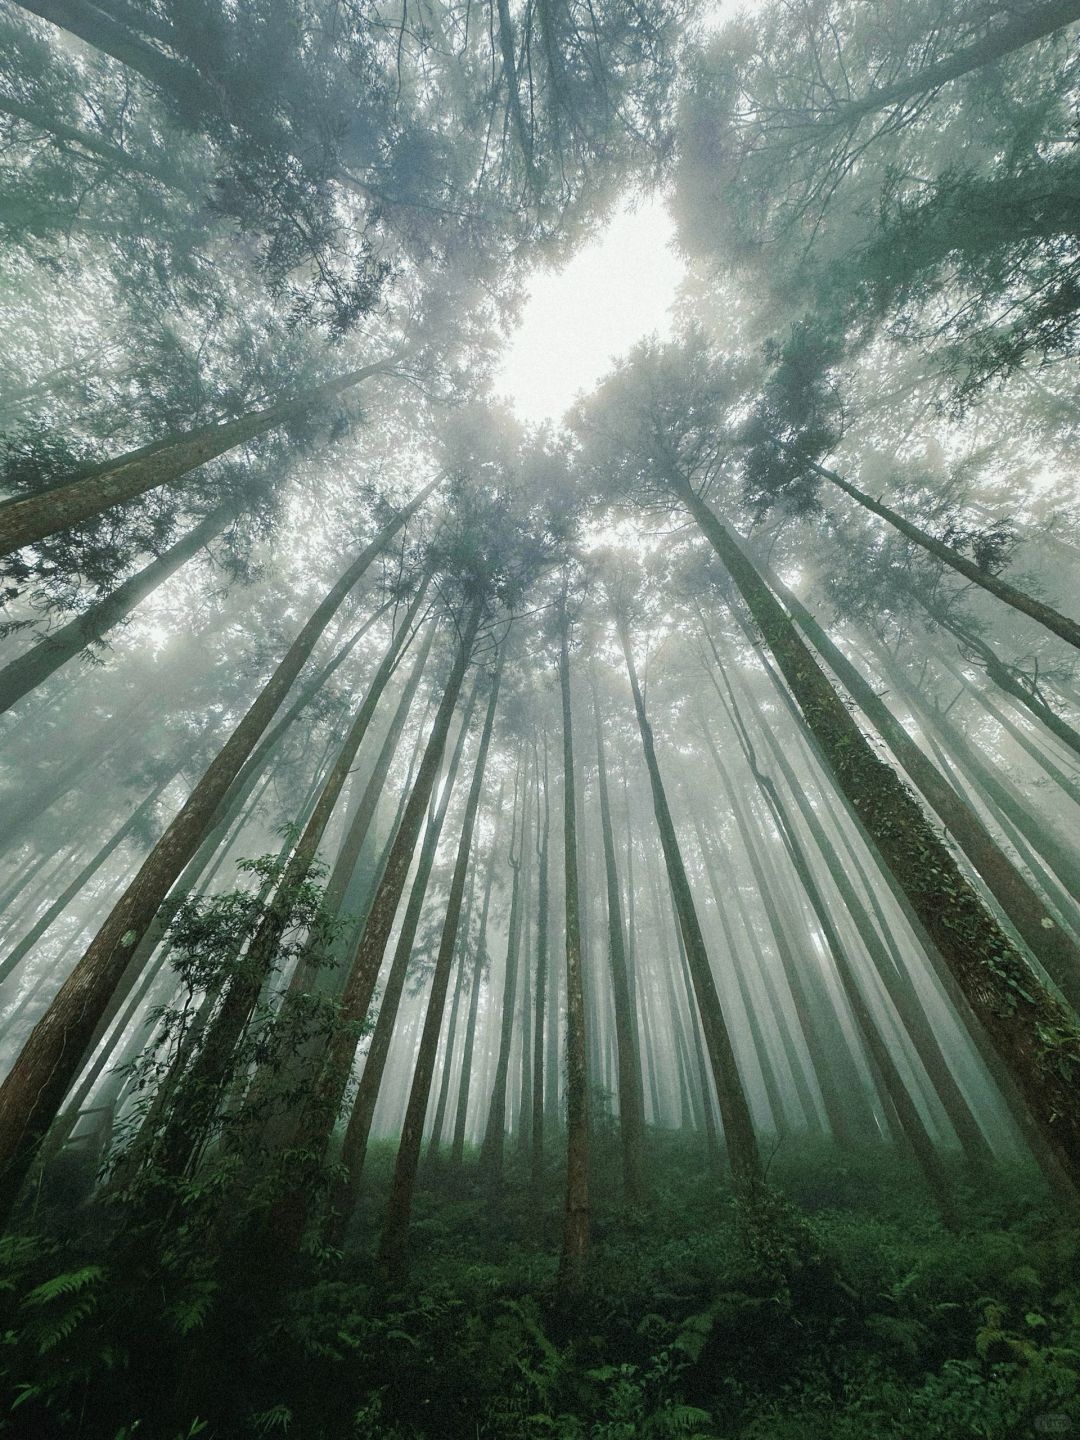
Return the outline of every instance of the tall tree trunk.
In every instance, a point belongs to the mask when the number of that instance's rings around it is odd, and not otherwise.
[[[610,809],[603,739],[603,724],[594,674],[592,685],[596,732],[598,783],[608,909],[609,950],[616,1024],[620,1129],[622,1144],[624,1195],[630,1204],[640,1204],[644,1195],[643,1151],[644,1119],[641,1078],[634,1039],[636,1023],[631,1000],[621,900]]]
[[[222,114],[220,98],[212,86],[195,70],[181,61],[169,56],[86,0],[19,0],[20,7],[65,30],[138,73],[173,99],[190,122],[201,112],[217,116]]]
[[[418,687],[426,666],[438,626],[432,623],[419,650],[390,725],[355,812],[349,821],[326,886],[323,904],[328,915],[338,918],[382,796],[387,776]],[[314,947],[308,946],[299,959],[287,989],[294,995],[319,980],[312,962],[315,957]],[[337,962],[344,947],[336,936],[331,938],[331,958]],[[336,963],[331,968],[335,979],[339,968]],[[462,738],[467,728],[467,719],[462,730]]]
[[[787,759],[782,745],[744,682],[743,691],[776,764],[856,928],[857,933],[954,1130],[967,1159],[976,1170],[984,1170],[993,1160],[992,1152],[947,1063],[900,956],[892,957],[879,935],[823,825]],[[771,799],[773,810],[783,812],[783,804],[773,782],[760,771],[756,752],[727,674],[722,671],[727,692],[726,707],[757,783]],[[761,656],[765,670],[783,698],[783,684],[766,658]],[[748,625],[743,630],[752,647],[757,643]],[[719,666],[720,659],[707,627],[706,634]],[[784,821],[793,835],[790,817]]]
[[[214,423],[172,436],[107,463],[82,478],[50,488],[39,494],[8,500],[0,505],[0,555],[8,554],[58,532],[68,530],[146,492],[174,482],[209,461],[301,415],[309,407],[321,403],[375,375],[389,372],[400,357],[393,357],[356,370],[316,386],[300,396],[284,399],[226,422]]]
[[[811,614],[771,572],[767,572],[769,583],[787,606],[796,623],[890,749],[916,788],[936,813],[1034,955],[1074,1006],[1080,1003],[1080,949],[1058,925],[1039,894],[1003,852],[967,801],[947,782],[868,683],[832,641]],[[739,542],[729,534],[732,545]]]
[[[30,1037],[0,1090],[0,1215],[8,1215],[38,1143],[51,1122],[82,1058],[83,1050],[131,956],[169,890],[213,822],[220,803],[265,730],[330,621],[382,548],[435,488],[436,479],[391,520],[352,563],[305,624],[274,673],[140,869]]]
[[[956,1219],[950,1189],[941,1159],[866,999],[815,877],[806,851],[775,785],[759,768],[756,754],[731,691],[731,716],[756,784],[765,800],[819,926],[868,1055],[902,1131],[936,1201],[944,1223],[953,1227]]]
[[[71,902],[121,844],[152,812],[153,805],[178,773],[179,766],[159,783],[78,872],[69,884],[31,927],[0,964],[0,982],[6,979]]]
[[[567,1010],[566,1043],[567,1135],[567,1178],[562,1247],[559,1268],[560,1290],[571,1295],[582,1288],[589,1244],[588,1109],[586,1065],[586,1028],[579,898],[579,882],[569,646],[569,625],[564,587],[560,606],[559,675],[562,717],[563,761],[565,936]]]
[[[800,964],[780,912],[775,874],[770,875],[748,812],[741,799],[703,719],[699,716],[702,735],[731,805],[732,813],[772,935],[821,1096],[830,1129],[837,1143],[845,1148],[878,1133],[873,1109],[834,1007],[822,984],[815,957]]]
[[[728,571],[783,674],[842,791],[848,797],[1014,1077],[1041,1131],[1073,1182],[1080,1178],[1080,1112],[1071,1099],[1080,1070],[1080,1029],[1075,1016],[1048,991],[990,915],[913,797],[889,766],[879,759],[795,630],[793,624],[714,512],[681,476],[673,481],[674,492],[694,517]]]
[[[399,1275],[405,1267],[408,1225],[448,986],[457,943],[458,930],[475,825],[497,705],[502,664],[498,665],[491,681],[491,691],[463,820],[428,1004],[392,1181],[387,1216],[379,1245],[378,1263],[383,1272]]]
[[[990,645],[937,604],[926,602],[920,594],[916,596],[933,622],[951,633],[957,640],[959,649],[966,659],[982,668],[995,686],[1024,708],[1053,734],[1076,757],[1080,758],[1080,731],[1063,719],[1041,695],[1034,685],[1021,683],[1012,667],[1003,662]]]
[[[749,1109],[716,986],[658,764],[651,726],[648,719],[634,663],[627,624],[619,617],[619,633],[626,664],[653,797],[653,807],[691,976],[716,1090],[734,1183],[739,1190],[752,1189],[761,1178],[761,1165]]]
[[[437,808],[429,815],[408,902],[389,971],[381,995],[378,1015],[345,1133],[341,1157],[346,1173],[336,1204],[335,1234],[340,1235],[356,1204],[372,1121],[396,1027],[399,1007],[437,849],[468,734],[479,681],[477,680],[464,712]]]
[[[22,697],[103,636],[210,541],[222,532],[237,512],[236,504],[232,502],[218,508],[162,554],[87,610],[41,639],[27,651],[0,669],[0,713],[7,711]]]
[[[447,1035],[436,1108],[425,1161],[430,1168],[438,1161],[441,1150],[450,1091],[460,1012],[465,980],[465,958],[474,910],[476,869],[473,864],[469,874],[469,887],[465,903],[463,922],[463,932],[459,937],[457,952],[457,966],[454,991],[447,1031]]]
[[[538,1203],[543,1191],[545,1114],[544,1109],[545,1056],[544,1049],[547,990],[549,897],[549,856],[550,812],[547,737],[544,733],[543,819],[538,848],[537,948],[534,1007],[533,1070],[531,1127],[530,1182],[534,1204]]]
[[[848,868],[837,852],[787,760],[778,738],[758,711],[756,718],[776,763],[854,923],[861,940],[919,1058],[924,1067],[969,1163],[978,1171],[985,1171],[993,1162],[992,1151],[948,1065],[909,976],[888,953],[851,880]]]
[[[211,1022],[195,1059],[169,1106],[169,1117],[162,1134],[160,1164],[168,1173],[179,1174],[197,1153],[227,1082],[233,1073],[235,1052],[271,972],[281,939],[290,918],[293,896],[308,877],[320,843],[382,695],[398,663],[403,647],[413,636],[412,626],[426,593],[426,583],[421,585],[377,670],[345,740],[323,784],[317,800],[276,887],[275,898],[266,911],[248,947],[242,968],[229,983],[221,1005]]]
[[[827,133],[838,128],[854,127],[864,116],[887,109],[900,108],[920,96],[934,92],[946,84],[995,62],[1080,19],[1080,4],[1075,0],[1037,0],[1037,2],[1011,13],[1007,7],[1001,11],[1007,18],[974,42],[890,85],[872,88],[863,96],[839,103],[818,122]]]
[[[515,784],[515,815],[511,833],[509,863],[513,873],[499,1044],[480,1159],[481,1172],[489,1185],[497,1185],[502,1181],[507,1115],[507,1089],[517,998],[522,909],[522,869],[527,838],[529,804],[526,761],[523,755],[518,768],[518,780],[521,792],[520,840],[517,833],[516,805],[518,788]]]
[[[480,987],[486,955],[486,940],[491,897],[499,845],[504,785],[501,781],[495,808],[495,828],[487,869],[470,991],[470,998],[455,1114],[455,1122],[451,1153],[451,1164],[456,1172],[462,1165],[474,1053]]]
[[[786,1111],[768,1047],[743,968],[738,958],[734,932],[727,909],[712,850],[707,841],[699,812],[696,806],[691,806],[690,811],[695,833],[724,937],[730,964],[737,982],[750,1034],[761,1071],[769,1106],[778,1136],[785,1136],[788,1132]]]
[[[1075,647],[1080,648],[1080,624],[979,566],[948,545],[925,532],[827,467],[813,464],[814,471],[829,480],[863,507],[885,521],[915,544],[982,589],[1038,622]],[[1080,5],[1071,2],[1067,7],[1074,11],[1073,19],[1080,18]]]
[[[319,1160],[325,1153],[346,1090],[358,1039],[358,1030],[367,1017],[385,950],[441,764],[453,715],[472,653],[483,612],[483,598],[477,598],[470,606],[425,750],[347,973],[340,1004],[339,1022],[329,1042],[322,1071],[307,1105],[308,1118],[303,1122],[309,1151]],[[310,1197],[295,1190],[282,1210],[292,1211],[285,1223],[292,1238],[300,1234]]]

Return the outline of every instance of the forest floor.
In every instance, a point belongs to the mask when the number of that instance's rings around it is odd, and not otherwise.
[[[391,1290],[374,1284],[372,1267],[394,1148],[372,1151],[366,1194],[344,1253],[308,1257],[304,1273],[285,1286],[264,1255],[236,1252],[211,1263],[184,1249],[184,1226],[128,1250],[122,1264],[99,1214],[51,1241],[6,1237],[0,1279],[0,1433],[60,1440],[228,1440],[283,1434],[307,1440],[691,1440],[1014,1440],[1080,1433],[1080,1235],[1027,1168],[1005,1169],[976,1184],[956,1165],[959,1230],[945,1231],[907,1161],[882,1148],[852,1156],[790,1142],[772,1156],[768,1178],[778,1193],[765,1224],[753,1225],[702,1163],[700,1143],[679,1136],[652,1136],[650,1203],[630,1210],[619,1200],[618,1155],[611,1133],[594,1136],[592,1261],[586,1291],[568,1305],[555,1295],[561,1183],[554,1153],[544,1203],[535,1204],[515,1156],[497,1197],[479,1190],[472,1177],[430,1172],[414,1213],[409,1282]]]

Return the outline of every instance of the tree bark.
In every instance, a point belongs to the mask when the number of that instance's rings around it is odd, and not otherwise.
[[[559,652],[559,675],[562,717],[563,767],[565,935],[567,1013],[566,1031],[567,1177],[562,1247],[559,1266],[559,1288],[571,1296],[583,1287],[589,1244],[588,1107],[586,1065],[586,1028],[579,895],[579,883],[569,647],[569,624],[565,588],[560,601]]]
[[[1080,624],[979,566],[948,545],[932,536],[827,467],[812,464],[814,471],[835,485],[864,508],[881,518],[915,544],[979,587],[1015,609],[1037,621],[1066,642],[1080,649]],[[1076,12],[1072,18],[1080,18],[1080,5],[1070,3],[1068,7]]]
[[[295,890],[307,880],[318,848],[380,700],[400,658],[404,646],[413,638],[412,626],[426,593],[426,581],[418,590],[374,676],[347,735],[323,783],[318,798],[275,889],[275,896],[251,939],[241,970],[232,978],[189,1071],[183,1077],[168,1107],[169,1117],[161,1135],[159,1164],[169,1174],[179,1174],[189,1165],[199,1149],[225,1087],[233,1072],[235,1052],[271,971],[281,938],[288,924]],[[261,1089],[258,1073],[252,1085],[253,1092]]]
[[[625,620],[619,617],[619,633],[627,668],[653,799],[653,807],[694,989],[717,1094],[734,1183],[738,1190],[749,1191],[761,1180],[762,1171],[751,1116],[692,895],[659,768],[651,726],[648,720],[632,654],[629,633]]]
[[[379,1245],[378,1262],[382,1272],[397,1276],[405,1269],[408,1225],[446,998],[454,955],[476,820],[498,700],[501,670],[499,663],[492,679],[489,701],[464,814],[456,858],[429,999],[392,1181],[387,1216]]]
[[[346,1090],[357,1043],[357,1031],[367,1017],[382,961],[424,819],[439,772],[453,715],[481,621],[483,601],[477,598],[471,605],[417,775],[394,837],[348,971],[341,998],[338,1026],[328,1045],[324,1066],[309,1103],[309,1118],[305,1123],[309,1149],[320,1158],[325,1152]],[[295,1196],[300,1208],[306,1212],[307,1196]],[[302,1226],[302,1218],[293,1218],[289,1227]]]
[[[95,604],[56,630],[47,634],[23,654],[0,669],[0,713],[6,712],[23,696],[42,683],[70,660],[104,636],[114,626],[133,611],[140,602],[173,574],[225,528],[237,512],[237,506],[231,502],[214,511],[166,551]]]
[[[487,1183],[495,1187],[502,1181],[507,1115],[507,1086],[517,998],[522,912],[522,870],[528,825],[528,791],[525,756],[519,761],[518,776],[522,795],[520,841],[517,840],[517,819],[516,814],[517,784],[515,788],[515,815],[511,833],[509,864],[513,872],[498,1050],[486,1124],[481,1150],[480,1169]],[[515,844],[519,853],[514,856]]]
[[[469,730],[477,689],[476,685],[467,703],[436,811],[429,816],[409,898],[389,972],[382,990],[377,1018],[344,1137],[341,1160],[346,1172],[335,1205],[334,1232],[340,1237],[356,1205],[372,1121],[394,1035],[400,1003],[436,853]]]
[[[0,555],[8,554],[55,533],[72,528],[146,492],[174,482],[209,461],[299,416],[303,411],[350,388],[373,375],[389,372],[399,356],[363,367],[316,386],[301,396],[283,399],[263,409],[252,411],[226,422],[214,423],[174,436],[107,463],[85,477],[53,487],[36,495],[10,499],[0,504]]]
[[[1073,1005],[1080,1003],[1080,949],[1058,925],[1035,889],[1003,852],[967,801],[947,782],[868,683],[832,641],[803,604],[771,572],[766,572],[770,584],[786,605],[797,624],[895,756],[914,785],[936,813],[1029,948]]]
[[[544,1166],[544,1137],[545,1125],[544,1102],[545,1059],[544,1050],[548,954],[550,813],[547,738],[545,733],[543,791],[543,820],[538,849],[537,952],[533,1014],[534,1030],[532,1059],[533,1063],[530,1170],[530,1184],[534,1202],[538,1202],[543,1190]]]
[[[630,1204],[640,1204],[644,1196],[644,1122],[642,1085],[634,1038],[636,1026],[630,991],[621,899],[609,799],[603,739],[603,726],[597,688],[594,675],[592,687],[596,730],[598,784],[607,896],[609,947],[616,1027],[620,1129],[622,1144],[624,1195]]]
[[[462,1165],[475,1042],[480,987],[486,955],[486,939],[491,897],[499,845],[504,782],[501,781],[495,808],[495,829],[487,868],[470,992],[470,1000],[456,1106],[454,1131],[451,1152],[451,1165],[456,1172]]]
[[[434,489],[436,479],[391,520],[351,564],[305,624],[266,685],[152,851],[32,1033],[0,1090],[0,1216],[8,1215],[38,1143],[52,1121],[79,1064],[84,1048],[131,956],[169,890],[212,825],[219,806],[335,613],[381,550]]]
[[[673,478],[673,489],[712,545],[746,604],[832,770],[837,785],[849,799],[1017,1082],[1041,1131],[1074,1183],[1080,1176],[1080,1112],[1071,1099],[1080,1073],[1080,1030],[1075,1015],[1052,996],[981,903],[938,834],[893,770],[877,757],[780,606],[715,513],[683,478]]]

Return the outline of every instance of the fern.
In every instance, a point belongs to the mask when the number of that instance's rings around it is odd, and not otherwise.
[[[22,1303],[26,1306],[39,1306],[49,1303],[58,1297],[78,1293],[100,1283],[105,1277],[106,1272],[102,1266],[89,1265],[76,1270],[56,1276],[33,1289],[25,1296]]]

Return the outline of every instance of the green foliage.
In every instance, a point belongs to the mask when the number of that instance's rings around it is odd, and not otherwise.
[[[354,1240],[342,1252],[319,1248],[283,1276],[265,1232],[239,1232],[225,1253],[211,1256],[181,1209],[158,1214],[156,1248],[148,1253],[153,1224],[144,1221],[137,1244],[8,1236],[0,1247],[3,1405],[29,1432],[94,1439],[299,1434],[307,1440],[721,1440],[1008,1440],[1046,1414],[1080,1422],[1080,1244],[1026,1171],[1002,1172],[993,1190],[975,1195],[954,1175],[963,1228],[946,1234],[928,1212],[920,1184],[900,1158],[882,1146],[843,1156],[810,1145],[777,1156],[766,1190],[737,1199],[716,1182],[691,1138],[652,1136],[653,1197],[643,1208],[599,1200],[594,1215],[594,1257],[585,1291],[568,1309],[554,1287],[561,1175],[552,1155],[539,1210],[518,1155],[508,1156],[507,1183],[497,1204],[472,1173],[416,1195],[411,1282],[395,1292],[377,1284],[372,1253],[395,1147],[373,1144]],[[617,1195],[618,1139],[599,1127],[593,1176],[596,1196]]]

